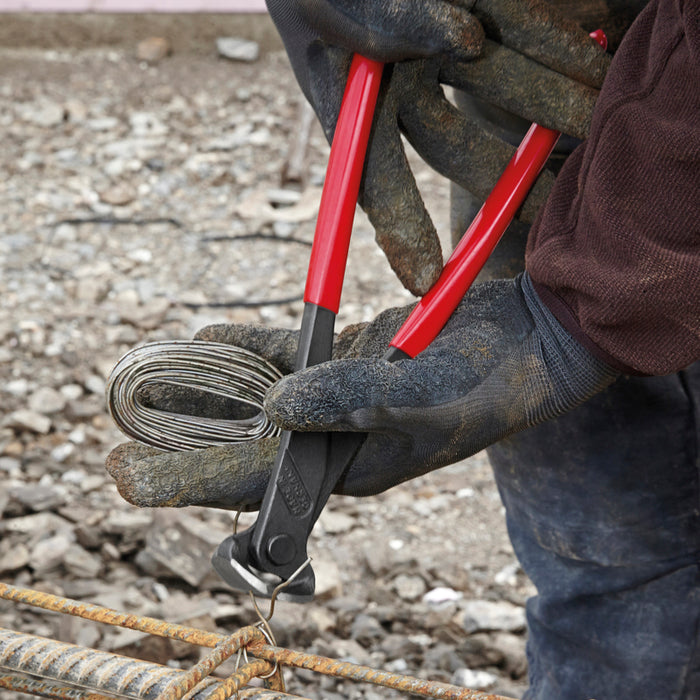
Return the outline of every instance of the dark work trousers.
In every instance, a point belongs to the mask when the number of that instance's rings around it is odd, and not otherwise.
[[[613,386],[565,416],[521,433],[490,448],[489,456],[506,511],[508,530],[517,556],[539,593],[528,602],[530,692],[524,697],[534,700],[700,700],[700,490],[698,448],[700,437],[700,362],[683,372],[667,377],[619,379]]]
[[[510,539],[522,566],[538,590],[527,606],[529,678],[528,700],[700,700],[700,412],[700,362],[677,374],[663,377],[623,377],[597,397],[560,418],[525,431],[487,450],[505,508]],[[508,232],[483,274],[488,277],[508,277],[521,270],[526,228],[518,225]],[[453,186],[452,230],[459,236],[479,207],[466,192]],[[471,110],[474,106],[458,94],[460,107]]]

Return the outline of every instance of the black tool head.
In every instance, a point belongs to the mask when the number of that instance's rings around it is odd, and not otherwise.
[[[271,599],[276,589],[279,589],[276,598],[283,601],[302,603],[311,601],[314,597],[315,577],[312,567],[309,563],[287,583],[277,576],[259,571],[250,563],[248,546],[250,538],[249,531],[235,535],[229,536],[219,545],[212,558],[213,567],[226,583],[235,589],[245,592],[251,591],[257,596]]]

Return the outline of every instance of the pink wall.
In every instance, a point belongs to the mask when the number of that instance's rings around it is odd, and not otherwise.
[[[176,13],[200,12],[207,13],[245,13],[266,11],[264,0],[0,0],[0,12],[100,12],[111,13],[126,12],[143,13],[147,12]]]

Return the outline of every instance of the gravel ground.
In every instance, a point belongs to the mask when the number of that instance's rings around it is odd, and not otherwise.
[[[208,568],[209,553],[231,529],[231,513],[197,508],[174,511],[139,510],[123,501],[103,467],[105,455],[123,439],[107,417],[103,395],[105,379],[121,353],[147,340],[186,338],[205,323],[247,321],[297,328],[308,253],[328,149],[317,125],[311,133],[304,186],[281,191],[281,173],[299,123],[299,93],[283,53],[263,53],[255,63],[233,63],[212,55],[175,54],[154,64],[139,61],[130,49],[0,50],[0,124],[4,135],[0,161],[0,296],[0,580],[206,628],[230,631],[256,620],[247,598],[227,589]],[[279,604],[271,624],[281,645],[517,697],[524,690],[524,600],[533,591],[515,561],[505,530],[500,502],[484,454],[370,499],[332,498],[311,538],[310,548],[320,580],[317,600],[306,606]],[[0,603],[0,625],[188,668],[198,651]],[[339,325],[369,319],[386,306],[410,302],[375,245],[372,230],[360,212],[353,237]],[[289,690],[313,698],[399,697],[391,692],[289,672]],[[412,156],[421,188],[447,241],[448,186]]]

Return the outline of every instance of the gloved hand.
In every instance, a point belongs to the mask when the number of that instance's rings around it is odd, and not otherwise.
[[[220,326],[202,330],[200,338],[241,345],[276,362],[287,375],[267,392],[265,411],[282,429],[367,432],[367,439],[338,485],[335,492],[358,496],[370,495],[466,457],[507,436],[569,410],[609,385],[618,375],[574,340],[540,301],[527,275],[515,279],[481,284],[469,292],[435,342],[415,359],[388,363],[380,358],[411,309],[390,309],[366,326],[354,326],[339,336],[335,352],[337,359],[289,375],[294,359],[287,349],[295,344],[291,331],[252,328],[248,326]],[[177,472],[194,480],[198,495],[209,491],[209,505],[254,507],[263,495],[277,439],[181,453],[162,453],[131,443],[110,454],[108,468],[118,481],[128,474],[133,492],[122,494],[139,505],[183,505],[187,503],[146,503],[142,493]],[[167,407],[166,395],[155,401]],[[133,486],[136,481],[139,492],[134,500]]]
[[[607,69],[608,58],[580,27],[566,20],[542,0],[375,0],[359,3],[348,0],[267,0],[268,9],[283,39],[300,86],[317,113],[329,140],[333,133],[352,52],[395,65],[387,67],[367,156],[360,201],[376,230],[377,239],[402,283],[413,293],[424,294],[437,277],[443,264],[439,241],[408,164],[401,140],[402,132],[430,166],[484,200],[515,149],[488,133],[453,107],[444,94],[440,83],[449,83],[495,103],[523,117],[579,137],[586,134],[597,92]],[[545,172],[522,209],[521,219],[530,223],[546,197],[554,178]]]

